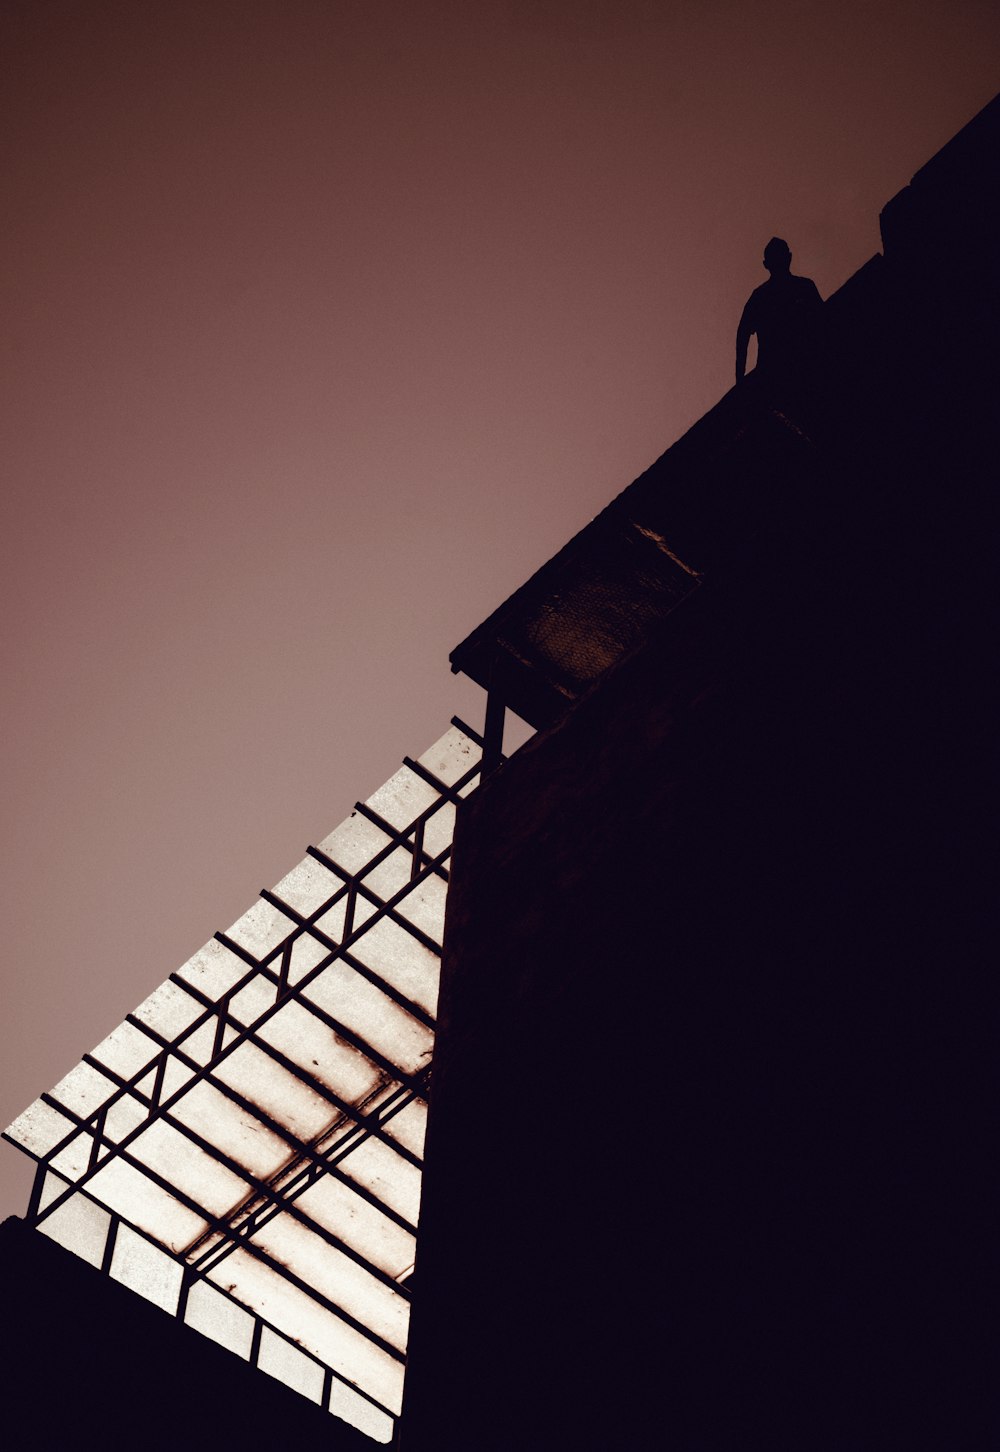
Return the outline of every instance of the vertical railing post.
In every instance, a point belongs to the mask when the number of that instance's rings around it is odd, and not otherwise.
[[[121,1222],[117,1215],[111,1214],[100,1269],[104,1275],[110,1275],[118,1230]]]
[[[25,1218],[27,1223],[33,1227],[37,1224],[39,1209],[44,1182],[48,1169],[46,1161],[40,1160],[37,1164]]]
[[[496,689],[491,686],[487,693],[487,699],[481,768],[481,776],[484,780],[501,765],[506,705]]]
[[[176,1313],[176,1318],[184,1323],[190,1290],[196,1275],[190,1265],[184,1264],[182,1268],[182,1277]]]

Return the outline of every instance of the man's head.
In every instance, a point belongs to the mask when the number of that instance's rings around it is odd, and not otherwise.
[[[788,273],[790,269],[791,255],[787,242],[778,237],[772,237],[765,247],[763,258],[763,266],[774,276]]]

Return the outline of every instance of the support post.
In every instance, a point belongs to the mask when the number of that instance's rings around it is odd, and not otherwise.
[[[503,735],[505,718],[505,703],[496,690],[491,688],[487,694],[487,700],[481,773],[483,779],[492,774],[502,762]]]

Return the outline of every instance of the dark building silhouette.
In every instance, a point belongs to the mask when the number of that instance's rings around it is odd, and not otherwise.
[[[512,1449],[861,1449],[992,1446],[974,1422],[988,1371],[980,1299],[988,1267],[986,1214],[975,1191],[992,1022],[982,976],[991,938],[990,661],[996,618],[991,528],[996,481],[1000,101],[992,102],[881,213],[883,248],[824,305],[824,349],[813,358],[806,411],[752,388],[732,391],[454,651],[451,662],[488,691],[481,786],[460,796],[450,880],[425,1180],[402,1416],[394,1436],[402,1452],[508,1452]],[[275,1445],[371,1446],[361,1434],[253,1372],[18,1222],[6,1223],[7,1361],[39,1446],[87,1445],[81,1425],[112,1446],[235,1446],[251,1435]],[[507,708],[537,729],[509,761],[500,753]],[[429,850],[398,829],[419,876]]]
[[[982,986],[990,936],[990,674],[996,567],[991,528],[997,483],[999,102],[993,102],[883,209],[883,249],[825,303],[825,349],[814,361],[808,419],[733,391],[453,652],[452,663],[489,690],[494,721],[510,705],[540,732],[469,800],[458,820],[446,934],[439,1039],[402,1442],[403,1452],[515,1448],[862,1449],[996,1445],[973,1420],[988,1382],[982,1298],[988,1243],[974,1179],[993,1021]]]

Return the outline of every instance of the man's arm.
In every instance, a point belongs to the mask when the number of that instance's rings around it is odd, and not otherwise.
[[[744,307],[737,330],[736,347],[736,382],[739,383],[745,375],[746,369],[746,360],[750,335],[755,331],[751,317],[751,298]]]

